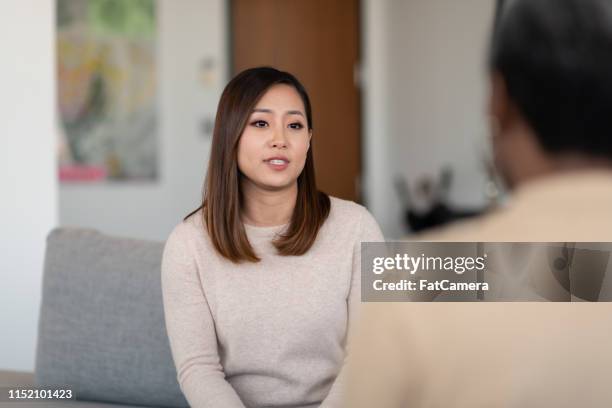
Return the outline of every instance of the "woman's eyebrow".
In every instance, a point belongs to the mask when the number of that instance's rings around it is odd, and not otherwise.
[[[272,113],[274,112],[270,109],[264,108],[254,108],[252,112],[268,113]],[[297,110],[290,110],[285,112],[287,113],[285,114],[292,115],[299,115],[303,117],[304,117],[304,115],[301,111]]]
[[[290,110],[286,112],[286,114],[295,115],[299,115],[303,117],[304,116],[302,112],[298,110]]]

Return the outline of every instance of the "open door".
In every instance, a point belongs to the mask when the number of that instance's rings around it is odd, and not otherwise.
[[[247,68],[264,65],[291,72],[304,84],[310,96],[313,107],[313,144],[317,181],[320,189],[327,193],[341,198],[360,201],[361,148],[360,127],[360,96],[358,80],[359,46],[359,0],[231,0],[231,53],[233,75]]]

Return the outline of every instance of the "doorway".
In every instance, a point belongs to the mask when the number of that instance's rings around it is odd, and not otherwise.
[[[361,198],[360,185],[361,163],[361,129],[360,94],[358,76],[360,42],[359,37],[359,0],[230,0],[231,64],[232,76],[245,69],[261,65],[271,66],[294,74],[305,86],[311,99],[313,114],[313,136],[312,143],[318,187],[330,195],[359,202]]]

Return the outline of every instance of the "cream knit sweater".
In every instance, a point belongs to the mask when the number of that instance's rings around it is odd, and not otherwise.
[[[354,324],[356,307],[360,301],[360,242],[383,241],[379,227],[366,209],[352,202],[332,198],[330,214],[320,231],[312,248],[303,256],[279,256],[270,241],[287,226],[261,228],[245,225],[249,241],[261,259],[259,263],[234,264],[223,258],[215,250],[202,224],[201,211],[177,225],[167,240],[162,261],[162,285],[166,324],[179,384],[190,405],[195,408],[282,407],[340,407],[343,399],[345,346],[349,326]]]

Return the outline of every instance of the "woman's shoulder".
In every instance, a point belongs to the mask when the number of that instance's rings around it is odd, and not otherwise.
[[[193,245],[202,246],[203,243],[206,247],[207,235],[203,225],[202,214],[202,210],[200,209],[184,219],[174,226],[166,242],[166,245],[180,242],[181,243],[188,246]]]
[[[337,197],[329,196],[331,204],[330,212],[328,220],[333,224],[346,228],[350,226],[361,229],[378,229],[378,225],[374,218],[364,206],[349,200],[342,199]]]
[[[343,199],[329,195],[331,207],[330,208],[330,216],[333,215],[337,217],[347,218],[351,218],[354,222],[356,217],[362,218],[365,215],[369,214],[368,210],[363,206],[355,202],[348,200]]]

